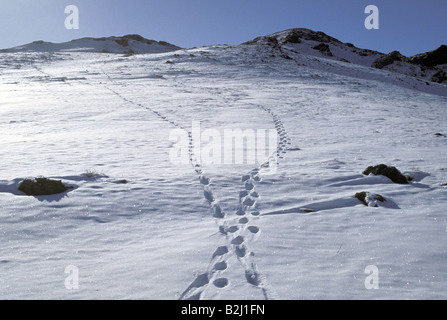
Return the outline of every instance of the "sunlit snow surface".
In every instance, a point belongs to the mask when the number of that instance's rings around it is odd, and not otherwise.
[[[296,54],[290,61],[261,46],[215,46],[166,53],[128,56],[90,53],[0,53],[0,279],[0,299],[444,299],[447,293],[447,186],[447,123],[447,87],[360,66]],[[278,132],[279,165],[269,172],[258,163],[236,164],[211,164],[200,161],[197,144],[191,153],[192,163],[174,164],[170,156],[175,144],[169,136],[181,127],[189,133],[195,121],[203,129],[272,130]],[[61,195],[29,198],[16,189],[21,180],[38,176],[60,179],[75,189]],[[365,167],[382,163],[394,166],[415,178],[409,185],[397,185],[382,176],[363,176]],[[378,207],[366,207],[353,196],[362,190],[382,195],[388,200]],[[68,290],[66,266],[76,266],[79,272],[79,289]],[[379,288],[367,290],[365,267],[377,266]],[[90,170],[99,174],[93,178],[82,175]]]

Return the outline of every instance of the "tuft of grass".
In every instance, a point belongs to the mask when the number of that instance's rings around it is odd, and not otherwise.
[[[88,170],[82,174],[80,175],[89,178],[107,178],[107,176],[105,174],[96,172],[97,171],[92,170]]]
[[[35,178],[34,180],[30,179],[26,179],[20,184],[18,189],[24,193],[29,196],[40,196],[57,194],[62,193],[74,187],[69,187],[64,185],[60,180],[52,180],[45,178]]]

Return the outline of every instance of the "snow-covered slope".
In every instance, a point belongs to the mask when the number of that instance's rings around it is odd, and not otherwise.
[[[68,42],[60,43],[54,43],[42,41],[37,41],[24,45],[0,51],[1,52],[90,52],[113,53],[125,53],[129,54],[136,53],[160,53],[174,51],[181,48],[163,41],[148,40],[138,35],[126,35],[121,37],[88,38],[76,39]]]
[[[261,43],[233,46],[213,46],[158,54],[118,55],[87,52],[30,52],[0,53],[0,159],[0,298],[10,299],[442,299],[446,297],[447,221],[445,210],[447,206],[447,86],[363,65],[338,61],[330,57],[309,55]],[[29,197],[17,190],[21,180],[38,176],[57,179],[74,188],[60,195]],[[396,184],[384,176],[365,176],[362,170],[381,163],[394,166],[414,179],[408,184]],[[234,144],[224,139],[227,130],[245,135],[247,144]],[[386,201],[375,201],[378,207],[366,206],[354,196],[363,191],[373,200],[383,197]],[[241,162],[225,160],[228,155],[248,153],[260,147],[261,151]],[[276,134],[276,148],[271,141],[264,140],[267,132]],[[377,270],[373,283],[377,289],[371,289],[371,270]],[[254,133],[259,134],[256,146],[249,143]]]

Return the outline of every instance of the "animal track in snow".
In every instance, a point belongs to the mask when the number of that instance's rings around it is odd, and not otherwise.
[[[204,189],[204,196],[206,200],[210,203],[213,203],[215,200],[214,196],[211,190],[207,189]]]
[[[201,184],[206,186],[210,184],[210,179],[204,175],[201,175],[199,178]]]
[[[239,245],[235,247],[235,252],[238,258],[242,258],[246,256],[247,254],[247,249],[245,245]]]
[[[239,229],[239,227],[237,226],[233,226],[227,227],[223,226],[219,226],[219,230],[222,234],[226,235],[234,233],[238,231]]]
[[[239,223],[242,224],[246,224],[250,221],[245,217],[244,217],[240,219],[239,218]]]
[[[238,236],[232,240],[231,243],[231,244],[238,245],[242,244],[244,241],[244,237],[240,236]]]
[[[227,286],[229,284],[229,280],[226,278],[219,278],[215,280],[214,280],[213,284],[217,287],[219,288],[223,288]]]
[[[250,231],[250,232],[255,234],[259,232],[261,230],[256,226],[250,226],[246,228]]]
[[[237,211],[236,210],[236,215],[240,216],[244,216],[246,213],[244,209],[240,207],[239,207]]]
[[[216,204],[214,204],[213,207],[214,214],[212,215],[216,218],[221,219],[225,217],[225,214],[221,208],[220,205]]]
[[[222,271],[227,269],[227,263],[224,261],[223,261],[216,263],[214,266],[214,270]]]
[[[202,166],[196,157],[195,148],[195,143],[192,132],[187,129],[171,117],[143,104],[135,102],[127,98],[110,86],[105,87],[124,101],[147,110],[163,121],[177,128],[184,130],[188,133],[188,154],[189,160],[195,172],[199,175],[198,180],[203,189],[203,196],[210,206],[213,216],[216,220],[220,236],[225,237],[226,245],[217,247],[211,257],[207,270],[198,274],[184,292],[180,295],[179,299],[198,299],[207,298],[206,291],[213,288],[219,289],[231,286],[231,279],[221,276],[228,268],[228,259],[235,256],[243,268],[247,283],[262,289],[266,300],[274,297],[265,279],[258,270],[253,260],[254,254],[249,249],[249,244],[260,234],[260,228],[252,224],[251,218],[260,216],[259,211],[255,210],[256,204],[261,195],[256,191],[256,183],[262,182],[262,174],[276,165],[286,152],[290,141],[281,119],[269,108],[255,105],[257,108],[270,114],[272,118],[279,141],[275,151],[268,160],[248,173],[241,176],[242,184],[239,194],[239,201],[238,206],[233,215],[227,215],[224,211],[212,190],[212,180],[205,174]],[[103,71],[112,83],[117,83]]]

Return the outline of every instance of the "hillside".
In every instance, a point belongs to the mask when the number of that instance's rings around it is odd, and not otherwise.
[[[386,68],[426,65],[427,70],[443,65],[443,49],[386,65],[379,69],[370,66],[386,55],[345,44],[321,33],[296,28],[238,45],[219,45],[149,54],[101,53],[106,43],[121,50],[166,46],[129,38],[85,39],[50,52],[48,43],[0,53],[0,159],[0,299],[146,299],[159,300],[440,299],[446,298],[447,221],[445,211],[447,204],[447,85],[393,71]],[[29,196],[19,189],[23,181],[42,177],[58,181],[68,189],[58,194]],[[382,164],[402,175],[397,181],[374,170]],[[379,272],[371,289],[371,270]],[[42,45],[46,50],[31,50]]]

